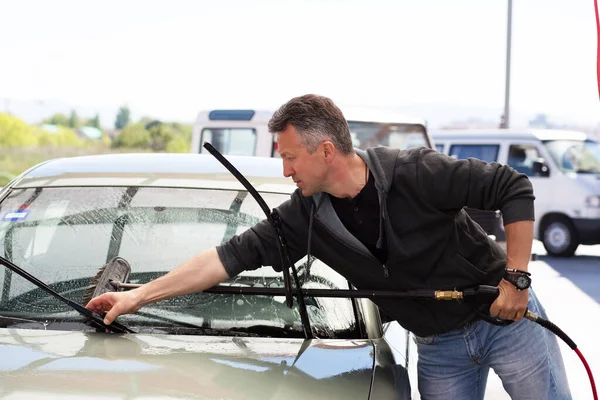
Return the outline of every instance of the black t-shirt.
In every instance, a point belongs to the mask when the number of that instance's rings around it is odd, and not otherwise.
[[[379,237],[380,210],[378,194],[374,182],[374,176],[369,172],[368,181],[361,191],[353,198],[338,198],[330,195],[331,202],[338,216],[343,224],[348,230],[351,233],[364,244],[371,253],[384,265],[387,260],[387,247],[385,242],[382,249],[377,249],[376,244]]]

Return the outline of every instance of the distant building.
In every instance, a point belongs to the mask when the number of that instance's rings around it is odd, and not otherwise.
[[[41,126],[42,130],[46,131],[46,132],[55,134],[60,132],[59,127],[58,125],[50,124],[42,124]]]
[[[94,140],[101,140],[103,135],[101,130],[97,128],[88,126],[84,126],[73,130],[78,136],[85,139]],[[42,124],[41,129],[49,133],[54,134],[58,134],[61,130],[61,126],[53,124]],[[71,128],[64,127],[64,129],[69,129]]]
[[[102,139],[102,131],[96,127],[84,126],[76,130],[79,135],[85,138],[86,138],[93,140],[98,140]]]

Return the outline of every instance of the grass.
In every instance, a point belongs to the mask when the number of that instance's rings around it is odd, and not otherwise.
[[[84,147],[43,147],[21,148],[6,148],[0,149],[0,187],[4,186],[13,178],[31,167],[36,165],[41,162],[56,158],[100,154],[123,152],[136,152],[141,150],[123,149],[124,150],[113,149],[106,145],[98,143]]]

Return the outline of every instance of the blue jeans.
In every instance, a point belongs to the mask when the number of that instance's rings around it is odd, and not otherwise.
[[[488,374],[490,366],[501,379],[503,386],[512,399],[551,400],[572,399],[558,343],[554,334],[532,321],[523,319],[506,326],[497,326],[481,320],[471,323],[460,329],[442,334],[425,337],[415,337],[418,350],[418,386],[422,400],[453,399],[470,400],[479,400],[484,398]],[[532,289],[529,289],[529,310],[546,319],[545,311],[537,299]]]

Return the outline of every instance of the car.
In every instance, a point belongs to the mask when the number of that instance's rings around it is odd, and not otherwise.
[[[597,183],[600,176],[600,143],[592,137],[583,132],[555,129],[515,129],[471,129],[441,130],[432,133],[436,149],[441,152],[460,159],[476,158],[489,162],[496,162],[506,165],[527,176],[533,186],[535,197],[535,211],[534,232],[535,238],[541,241],[549,255],[559,257],[573,257],[579,245],[591,245],[600,244],[600,189]],[[491,214],[482,226],[494,227],[493,221],[500,221]],[[488,228],[496,236],[499,229]],[[482,214],[473,216],[479,223]]]
[[[376,305],[368,298],[335,298],[308,296],[304,298],[313,339],[305,336],[296,297],[292,308],[287,307],[285,295],[257,295],[205,292],[174,298],[143,307],[135,314],[120,316],[117,321],[133,333],[112,333],[85,318],[71,307],[7,268],[0,266],[0,399],[33,398],[302,399],[408,399],[412,396],[409,375],[409,334],[393,322],[384,322]],[[142,284],[160,276],[202,250],[218,245],[266,217],[259,205],[242,184],[210,154],[142,154],[112,154],[56,159],[37,165],[16,178],[0,191],[0,255],[75,303],[85,305],[85,297],[102,267],[118,256],[131,265],[130,284]],[[291,180],[282,178],[281,159],[265,157],[227,156],[228,160],[248,179],[272,209],[287,199],[296,188]],[[295,265],[303,288],[355,290],[350,283],[318,259],[312,260],[308,275],[306,257]],[[228,288],[283,288],[282,274],[269,267],[244,272],[220,285]]]

